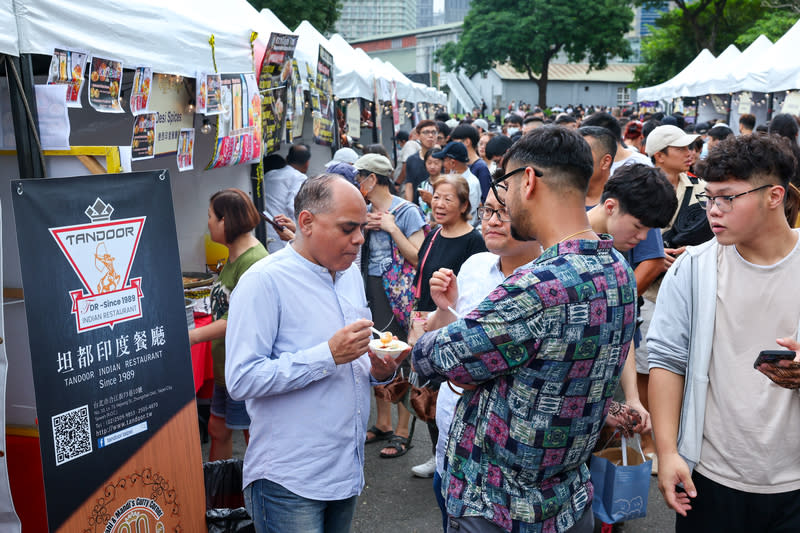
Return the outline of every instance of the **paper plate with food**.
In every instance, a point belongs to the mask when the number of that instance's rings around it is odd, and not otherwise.
[[[408,344],[400,340],[390,332],[383,332],[379,338],[372,339],[369,344],[369,347],[372,352],[381,357],[388,355],[395,359],[406,350],[410,348]]]

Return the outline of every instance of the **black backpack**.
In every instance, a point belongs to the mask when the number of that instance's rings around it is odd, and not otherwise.
[[[689,204],[694,193],[694,187],[687,186],[673,226],[662,234],[665,248],[676,248],[689,245],[698,245],[711,240],[714,236],[708,222],[706,211],[699,203]],[[689,180],[695,185],[699,184],[698,178],[689,176]]]

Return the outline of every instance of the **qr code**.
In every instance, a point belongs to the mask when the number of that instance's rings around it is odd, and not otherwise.
[[[54,416],[52,421],[56,460],[56,466],[63,464],[93,451],[90,426],[88,404]]]

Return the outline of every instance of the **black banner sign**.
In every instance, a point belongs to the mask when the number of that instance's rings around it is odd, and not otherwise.
[[[34,379],[49,527],[51,531],[93,532],[141,531],[145,521],[151,531],[200,531],[203,527],[203,482],[192,373],[170,182],[167,170],[125,174],[14,181],[12,187]]]

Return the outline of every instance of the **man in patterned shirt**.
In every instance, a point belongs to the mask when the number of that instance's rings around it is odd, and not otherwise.
[[[452,423],[442,486],[450,519],[448,532],[588,533],[593,530],[591,503],[593,492],[586,464],[608,411],[634,333],[636,309],[636,288],[633,273],[608,236],[596,236],[589,226],[583,203],[592,169],[591,149],[581,135],[563,128],[547,126],[533,131],[512,146],[506,157],[506,174],[493,182],[496,197],[507,206],[513,235],[519,240],[537,239],[546,250],[535,263],[519,269],[464,318],[420,338],[412,353],[414,366],[424,379],[439,374],[468,389],[459,402]]]

